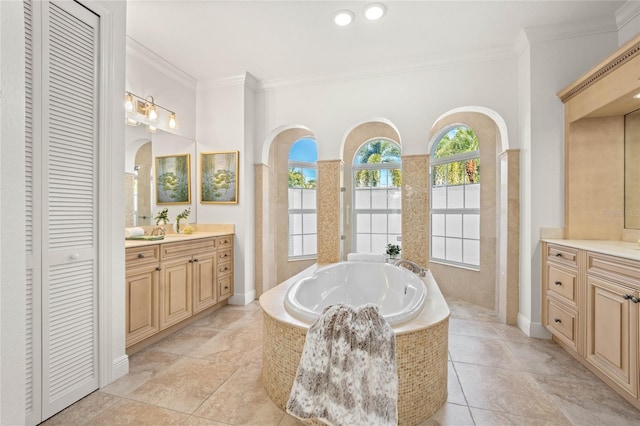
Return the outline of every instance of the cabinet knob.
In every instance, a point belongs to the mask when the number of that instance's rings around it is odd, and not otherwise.
[[[640,299],[634,296],[632,296],[630,300],[634,303],[640,303]]]
[[[198,262],[198,259],[194,259],[193,262]]]
[[[193,263],[193,259],[192,261],[191,259],[187,262],[192,263]]]
[[[156,271],[161,271],[162,268],[158,266],[158,267],[155,268]]]
[[[623,294],[622,297],[625,300],[633,299],[631,298],[633,297],[627,294]]]
[[[144,253],[139,253],[138,255],[138,259],[139,258],[141,259],[145,257]]]
[[[554,318],[554,322],[560,324],[562,322],[561,319],[556,318],[555,320]]]
[[[229,288],[228,286],[224,286],[224,288],[225,290]]]
[[[555,256],[558,257],[562,257],[563,256],[562,253],[556,253]]]
[[[562,285],[561,281],[555,281],[554,284],[558,286],[561,286]]]

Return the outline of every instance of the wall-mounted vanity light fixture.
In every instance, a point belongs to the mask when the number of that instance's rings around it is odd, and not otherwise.
[[[157,104],[152,96],[141,97],[131,92],[126,92],[124,105],[127,115],[126,120],[126,124],[134,126],[141,124],[147,124],[147,131],[154,132],[158,129],[157,123],[160,121],[160,115],[166,115],[166,128],[169,130],[176,130],[178,127],[176,113],[164,107]],[[162,113],[164,110],[166,114]]]

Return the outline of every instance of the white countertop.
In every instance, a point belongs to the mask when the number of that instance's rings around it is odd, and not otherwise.
[[[138,247],[159,244],[164,244],[168,243],[189,241],[191,240],[229,235],[234,234],[230,232],[203,232],[199,231],[191,234],[166,234],[162,240],[125,240],[125,248]]]
[[[632,260],[640,261],[640,247],[635,243],[622,241],[600,240],[582,240],[560,239],[542,239],[544,242],[566,246],[593,252],[619,257]]]

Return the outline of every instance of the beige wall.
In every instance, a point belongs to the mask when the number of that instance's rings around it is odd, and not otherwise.
[[[627,115],[625,121],[625,220],[625,228],[632,229],[640,229],[640,110]]]

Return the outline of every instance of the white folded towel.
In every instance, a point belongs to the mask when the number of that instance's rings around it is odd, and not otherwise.
[[[125,228],[125,238],[135,237],[144,235],[144,229],[140,227],[131,227],[129,228]]]
[[[349,253],[346,260],[351,261],[371,262],[382,263],[386,263],[386,257],[384,254],[370,253]]]

